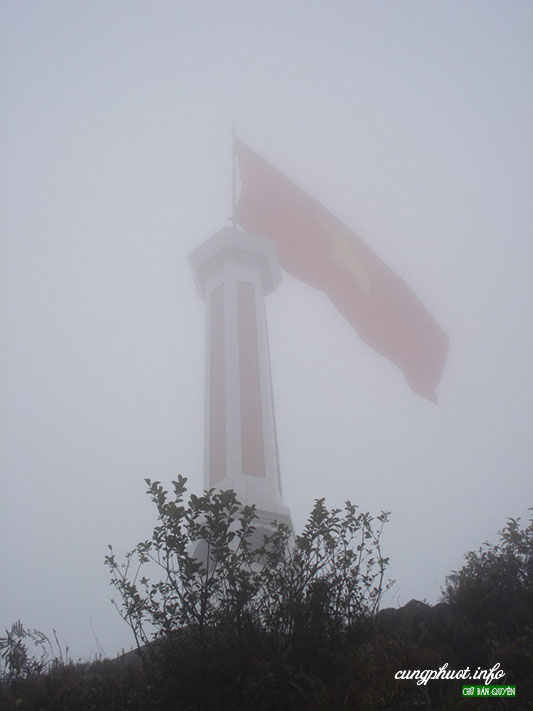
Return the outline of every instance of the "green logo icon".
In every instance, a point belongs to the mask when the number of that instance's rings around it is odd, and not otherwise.
[[[516,697],[516,686],[510,685],[462,685],[462,696],[469,697]]]

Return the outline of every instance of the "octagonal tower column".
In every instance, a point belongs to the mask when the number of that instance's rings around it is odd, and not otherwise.
[[[289,510],[283,504],[281,486],[264,296],[274,290],[282,280],[274,244],[269,240],[231,228],[224,228],[192,252],[190,259],[199,293],[206,302],[206,364],[204,466],[204,488],[233,489],[242,503],[256,505],[261,522],[267,525],[274,519],[290,524]]]

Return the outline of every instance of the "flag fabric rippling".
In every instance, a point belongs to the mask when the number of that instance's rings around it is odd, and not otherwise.
[[[246,231],[270,238],[276,245],[281,266],[288,272],[308,284],[324,292],[367,344],[402,370],[412,390],[436,403],[436,390],[446,361],[449,338],[408,285],[386,265],[362,239],[313,198],[307,194],[240,140],[235,137],[235,149],[240,170],[241,190],[236,210],[236,220]]]

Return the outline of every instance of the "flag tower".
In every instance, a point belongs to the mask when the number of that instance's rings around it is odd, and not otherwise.
[[[221,230],[193,251],[189,256],[199,294],[206,302],[205,428],[204,433],[204,489],[233,489],[243,504],[255,504],[258,516],[258,535],[267,532],[273,520],[291,525],[289,510],[283,503],[282,496],[264,297],[275,289],[282,280],[274,244],[268,239],[228,227]]]
[[[327,295],[365,343],[400,368],[414,393],[437,403],[436,391],[446,362],[449,343],[448,336],[403,279],[393,272],[357,234],[234,135],[233,140],[233,227],[224,228],[191,253],[190,258],[198,289],[207,306],[205,422],[205,488],[233,489],[243,504],[255,504],[262,525],[267,529],[273,520],[290,523],[290,515],[282,500],[264,298],[281,282],[280,267]],[[240,172],[241,192],[236,202],[236,175],[237,161]],[[236,229],[237,222],[245,231]]]

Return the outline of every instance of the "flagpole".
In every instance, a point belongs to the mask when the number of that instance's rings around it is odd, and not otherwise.
[[[235,142],[235,129],[236,131],[235,121],[233,121],[231,129],[232,137],[232,214],[231,219],[233,228],[236,229],[236,165]]]

